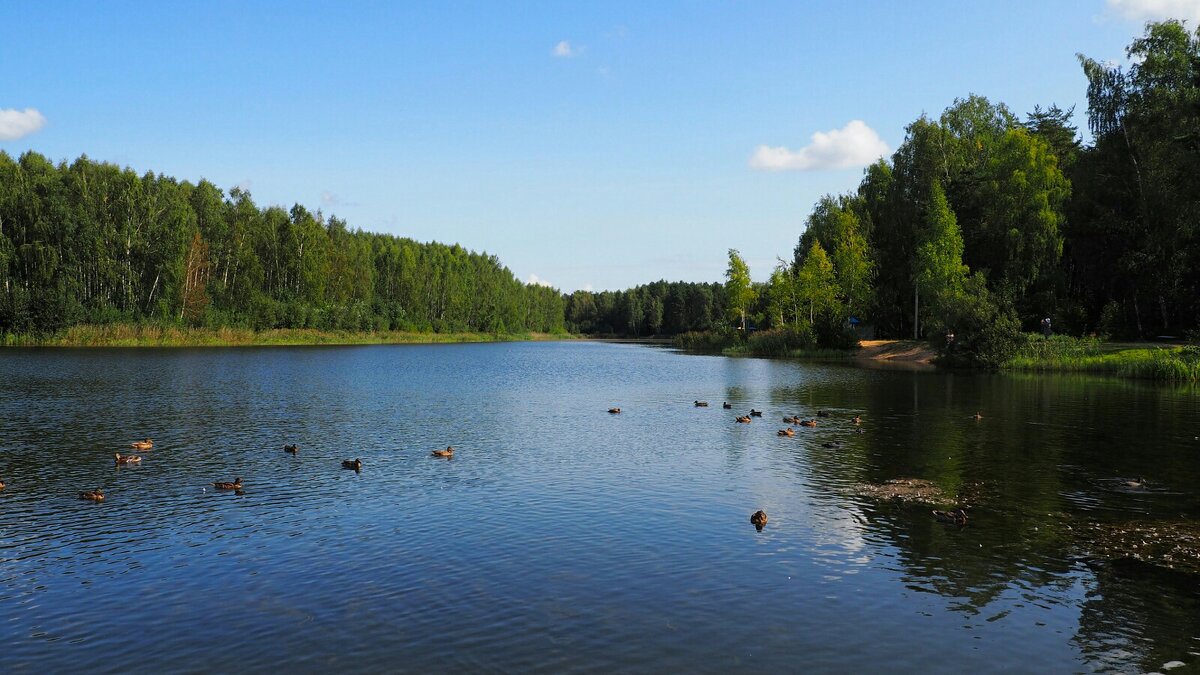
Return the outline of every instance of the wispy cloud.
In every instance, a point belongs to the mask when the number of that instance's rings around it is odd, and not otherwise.
[[[526,285],[536,285],[546,287],[552,287],[552,284],[548,281],[540,278],[535,274],[531,273],[526,280]]]
[[[27,108],[22,111],[15,109],[0,109],[0,141],[15,140],[36,132],[46,124],[46,119],[37,109]]]
[[[1200,0],[1107,0],[1107,5],[1110,11],[1125,19],[1133,21],[1144,21],[1172,19],[1182,19],[1187,20],[1193,29],[1200,21]]]
[[[560,58],[570,58],[578,56],[583,53],[584,47],[573,45],[567,40],[562,40],[555,45],[552,51],[553,56]]]
[[[860,120],[852,120],[844,128],[811,134],[811,144],[794,151],[782,146],[774,147],[760,145],[755,151],[749,163],[752,168],[765,171],[841,169],[868,165],[891,151],[874,130]]]
[[[583,291],[589,292],[593,292],[594,288],[592,283],[588,282],[590,283],[585,283],[582,288]]]
[[[321,201],[323,205],[327,207],[344,206],[348,207],[359,206],[356,202],[347,201],[338,195],[325,189],[321,194]]]

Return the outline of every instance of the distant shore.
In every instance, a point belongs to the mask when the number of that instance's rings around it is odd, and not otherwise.
[[[574,339],[570,334],[457,332],[355,331],[304,329],[272,329],[259,331],[239,328],[194,328],[145,325],[112,324],[108,325],[78,325],[47,335],[25,334],[6,334],[0,337],[0,346],[16,347],[211,347],[408,344],[473,343]]]

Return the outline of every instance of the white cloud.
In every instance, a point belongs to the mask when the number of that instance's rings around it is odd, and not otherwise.
[[[583,291],[589,292],[593,292],[594,288],[593,289],[593,284],[589,283],[585,283],[582,288]]]
[[[333,206],[340,205],[342,202],[340,198],[335,194],[327,190],[321,192],[321,200],[324,205],[329,206]]]
[[[552,284],[548,281],[540,278],[535,274],[531,273],[526,280],[526,285],[536,285],[546,287],[552,287]]]
[[[1116,13],[1125,19],[1133,21],[1143,21],[1172,19],[1181,19],[1188,20],[1190,26],[1194,28],[1200,21],[1200,0],[1106,0],[1109,10]]]
[[[562,40],[554,46],[552,53],[555,57],[562,58],[570,58],[580,55],[583,51],[583,46],[575,46],[566,40]]]
[[[0,109],[0,141],[15,140],[36,132],[45,125],[46,119],[39,111],[33,108],[27,108],[23,111],[12,109]]]
[[[852,120],[843,128],[813,134],[809,145],[795,151],[782,146],[774,147],[760,145],[750,160],[750,166],[755,169],[770,171],[840,169],[864,166],[889,153],[889,149],[876,132],[860,120]]]

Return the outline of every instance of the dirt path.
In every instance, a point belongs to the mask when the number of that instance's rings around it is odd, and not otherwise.
[[[860,349],[855,353],[854,358],[864,360],[910,362],[915,363],[930,363],[936,354],[927,343],[908,340],[864,340],[860,343]]]

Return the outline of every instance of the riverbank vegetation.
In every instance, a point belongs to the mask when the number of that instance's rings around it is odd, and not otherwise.
[[[509,341],[527,341],[559,339],[564,335],[541,333],[421,332],[383,330],[373,331],[303,328],[280,328],[260,330],[231,327],[214,328],[147,324],[79,324],[50,333],[0,335],[0,346],[101,347],[197,347],[391,344],[428,344]]]
[[[1188,382],[1200,380],[1200,346],[1153,345],[1104,342],[1095,338],[1074,338],[1066,336],[1054,336],[1047,340],[1039,336],[1029,336],[1019,348],[1016,355],[1004,364],[1005,369],[1050,372],[1076,372],[1102,374],[1124,377]]]

